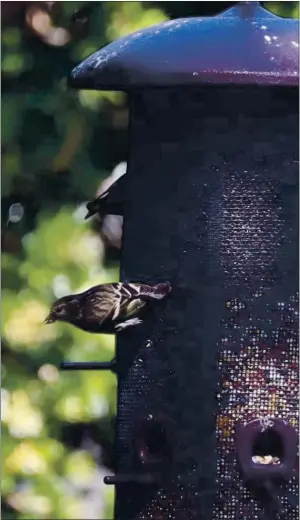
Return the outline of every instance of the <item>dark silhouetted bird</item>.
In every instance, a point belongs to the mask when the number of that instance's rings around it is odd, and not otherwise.
[[[95,286],[82,293],[63,297],[57,300],[53,305],[48,316],[44,323],[52,323],[56,321],[63,321],[71,324],[83,330],[93,333],[103,333],[105,334],[116,333],[128,327],[143,323],[139,317],[141,310],[156,300],[162,300],[172,290],[169,281],[152,286],[136,283],[112,283]]]
[[[88,211],[87,215],[84,218],[87,219],[96,214],[97,214],[101,217],[108,214],[117,215],[123,215],[124,205],[124,201],[126,193],[126,176],[124,173],[122,176],[112,183],[110,187],[102,193],[102,194],[92,201],[87,203],[86,207]]]

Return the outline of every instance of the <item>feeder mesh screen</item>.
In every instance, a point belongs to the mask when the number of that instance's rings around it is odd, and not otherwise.
[[[292,89],[246,88],[209,88],[183,90],[147,90],[134,94],[131,100],[130,146],[128,177],[129,188],[128,211],[125,216],[122,267],[122,280],[152,282],[169,280],[173,286],[172,296],[143,325],[119,336],[117,353],[122,369],[120,379],[117,430],[117,472],[140,471],[134,459],[133,440],[135,422],[162,414],[171,421],[173,432],[173,459],[170,473],[155,487],[133,485],[117,489],[116,518],[146,520],[249,520],[273,518],[272,505],[259,498],[245,484],[240,473],[236,455],[234,430],[237,422],[261,418],[265,421],[273,417],[281,418],[298,429],[299,364],[298,333],[298,136],[297,93]],[[282,507],[277,519],[298,520],[298,479],[295,461],[295,476],[277,488]]]

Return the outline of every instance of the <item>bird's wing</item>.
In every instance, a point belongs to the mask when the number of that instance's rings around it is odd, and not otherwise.
[[[107,189],[99,195],[94,201],[94,202],[104,199],[108,196],[109,193],[109,189]]]
[[[101,194],[99,196],[96,200],[108,199],[110,204],[111,203],[118,203],[124,200],[124,196],[126,189],[126,176],[124,173],[122,176],[115,181]]]
[[[105,198],[113,191],[118,183],[118,180],[116,180],[104,191],[94,200],[97,201],[101,200]]]
[[[140,289],[138,284],[119,283],[117,289],[120,296],[119,306],[115,308],[113,319],[116,319],[119,314],[127,318],[136,314],[145,304],[139,297],[140,293]]]
[[[121,312],[124,317],[128,318],[136,315],[146,304],[146,302],[142,300],[137,298],[138,299],[122,301],[124,302],[121,306]]]
[[[100,324],[109,319],[115,320],[120,312],[121,298],[120,292],[118,289],[118,284],[105,284],[96,288],[88,295],[86,309],[88,318],[90,316]]]
[[[137,314],[142,307],[146,304],[144,297],[147,292],[148,287],[141,284],[123,283],[113,283],[96,286],[85,293],[86,303],[85,307],[86,319],[102,324],[106,321],[116,322],[121,321]]]

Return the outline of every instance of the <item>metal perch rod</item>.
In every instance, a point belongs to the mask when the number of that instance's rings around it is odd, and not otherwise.
[[[108,476],[104,477],[104,483],[107,485],[130,484],[130,483],[147,484],[153,484],[157,482],[157,478],[155,475],[147,474],[125,473],[127,474],[121,474],[110,476]]]
[[[115,370],[116,364],[115,360],[110,360],[112,361],[104,362],[76,362],[68,361],[60,363],[60,369],[63,370],[73,370],[71,371],[78,370],[109,370],[114,372]]]

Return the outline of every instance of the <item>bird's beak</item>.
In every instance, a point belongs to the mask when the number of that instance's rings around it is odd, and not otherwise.
[[[50,317],[50,314],[44,321],[45,324],[49,324],[54,323],[55,320],[54,319]]]
[[[94,213],[93,212],[89,210],[85,217],[84,216],[84,220],[86,220],[90,218],[90,217],[94,215]]]

